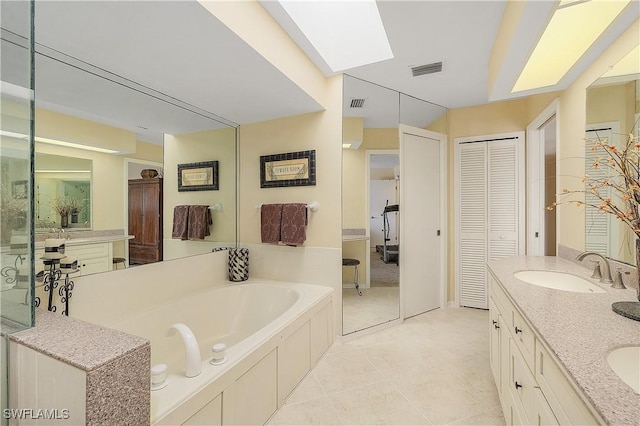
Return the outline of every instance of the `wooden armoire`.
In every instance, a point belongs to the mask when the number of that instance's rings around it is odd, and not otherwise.
[[[129,222],[129,234],[136,238],[129,240],[129,264],[144,264],[162,261],[163,257],[163,234],[162,230],[163,224],[162,214],[163,194],[163,184],[161,178],[153,178],[149,179],[137,179],[128,181]]]

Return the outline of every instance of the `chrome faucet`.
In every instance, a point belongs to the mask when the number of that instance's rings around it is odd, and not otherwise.
[[[607,259],[602,255],[598,253],[585,251],[577,256],[575,260],[581,261],[587,256],[591,255],[600,257],[602,260],[602,277],[600,278],[600,282],[609,284],[613,283],[611,274],[610,265]]]

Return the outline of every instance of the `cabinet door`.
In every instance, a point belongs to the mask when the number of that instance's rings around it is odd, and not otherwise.
[[[500,316],[495,303],[491,296],[489,300],[490,318],[490,364],[494,379],[499,393],[501,393],[500,364],[500,341],[501,325],[499,319]]]
[[[142,234],[140,242],[144,245],[157,246],[159,242],[159,232],[160,222],[159,215],[160,197],[159,184],[156,182],[142,185],[142,210]]]
[[[135,237],[129,242],[140,244],[142,243],[143,227],[143,189],[141,185],[133,184],[129,184],[129,233]]]

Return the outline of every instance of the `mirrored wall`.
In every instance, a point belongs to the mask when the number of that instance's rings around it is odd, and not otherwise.
[[[157,181],[160,188],[159,222],[154,232],[159,240],[160,260],[168,260],[211,252],[212,248],[235,246],[237,241],[236,204],[237,187],[236,124],[217,115],[169,95],[171,87],[149,87],[126,78],[113,70],[91,65],[79,52],[86,43],[78,40],[97,36],[93,33],[71,34],[56,30],[55,11],[47,2],[35,4],[38,24],[35,30],[35,84],[38,89],[35,96],[35,239],[36,249],[45,238],[60,234],[75,242],[113,233],[131,236],[131,240],[122,239],[112,243],[113,258],[123,258],[130,267],[130,243],[142,239],[137,231],[131,231],[132,204],[128,188],[131,181]],[[3,8],[2,58],[3,81],[24,80],[28,63],[28,37],[18,28],[17,11]],[[182,239],[173,235],[174,207],[181,205],[208,205],[213,224],[203,239]],[[185,191],[178,187],[178,165],[191,165],[203,162],[216,162],[217,190]],[[88,13],[120,7],[126,8],[127,2],[110,5],[99,3],[81,5]],[[8,183],[17,182],[13,192],[25,190],[20,182],[29,180],[29,167],[22,167],[26,176],[12,176]],[[138,29],[133,21],[118,21],[119,32],[135,33]],[[151,64],[135,63],[135,73],[142,76]],[[29,133],[27,128],[16,132],[22,138]],[[76,49],[71,55],[65,50],[69,45]],[[115,267],[110,264],[102,269],[111,270]],[[93,272],[87,268],[82,274]],[[3,90],[3,115],[5,110]]]
[[[401,278],[399,272],[402,255],[399,249],[399,229],[402,212],[402,201],[399,197],[399,186],[402,178],[400,169],[399,148],[399,125],[403,124],[446,134],[446,109],[442,107],[345,74],[343,93],[343,150],[342,189],[343,241],[342,249],[343,267],[343,334],[348,334],[399,319],[400,315],[400,294]]]
[[[594,162],[599,159],[604,163],[602,155],[591,149],[593,140],[606,139],[608,143],[621,148],[627,143],[629,133],[640,136],[638,123],[640,119],[640,64],[637,59],[640,55],[640,46],[636,48],[589,87],[586,96],[585,169],[586,173],[593,179],[603,180],[610,177],[611,169],[603,163],[603,167],[593,168]],[[596,207],[586,206],[585,211],[585,240],[586,250],[600,253],[608,257],[630,264],[636,264],[635,237],[630,228],[610,214],[604,214]],[[618,193],[610,189],[602,188],[600,194],[612,199],[618,206],[625,206]],[[600,201],[586,189],[586,203],[599,207]]]

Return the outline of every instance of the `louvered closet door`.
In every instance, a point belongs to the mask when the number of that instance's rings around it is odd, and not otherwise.
[[[519,170],[518,139],[513,140],[495,141],[488,143],[488,249],[488,260],[496,260],[518,254],[519,216]]]
[[[486,143],[459,144],[458,170],[460,186],[458,191],[459,217],[458,266],[457,274],[459,278],[458,284],[460,288],[460,302],[461,306],[478,307],[487,307],[487,294],[486,290],[487,280],[486,264],[487,258],[486,236],[487,232],[487,169],[486,165],[487,149]]]
[[[498,135],[481,141],[462,141],[457,143],[457,157],[458,179],[457,196],[458,200],[457,219],[458,230],[456,270],[457,274],[456,282],[459,289],[459,301],[462,306],[488,309],[487,280],[486,262],[520,254],[523,250],[523,220],[522,216],[523,196],[521,170],[523,170],[523,160],[520,150],[524,148],[522,136]]]
[[[600,199],[590,193],[588,187],[585,187],[585,201],[587,205],[585,208],[585,245],[586,251],[590,251],[607,255],[609,254],[610,240],[610,223],[611,215],[602,213],[598,208],[589,206],[589,205],[596,206],[600,205]],[[608,167],[593,168],[593,164],[596,159],[596,152],[589,149],[592,143],[588,141],[585,146],[585,172],[594,180],[602,181],[608,177]],[[592,139],[597,138],[611,140],[611,129],[600,129],[596,132],[590,131],[586,131],[586,139]],[[601,188],[600,193],[605,196],[610,197],[611,195],[608,188]]]

